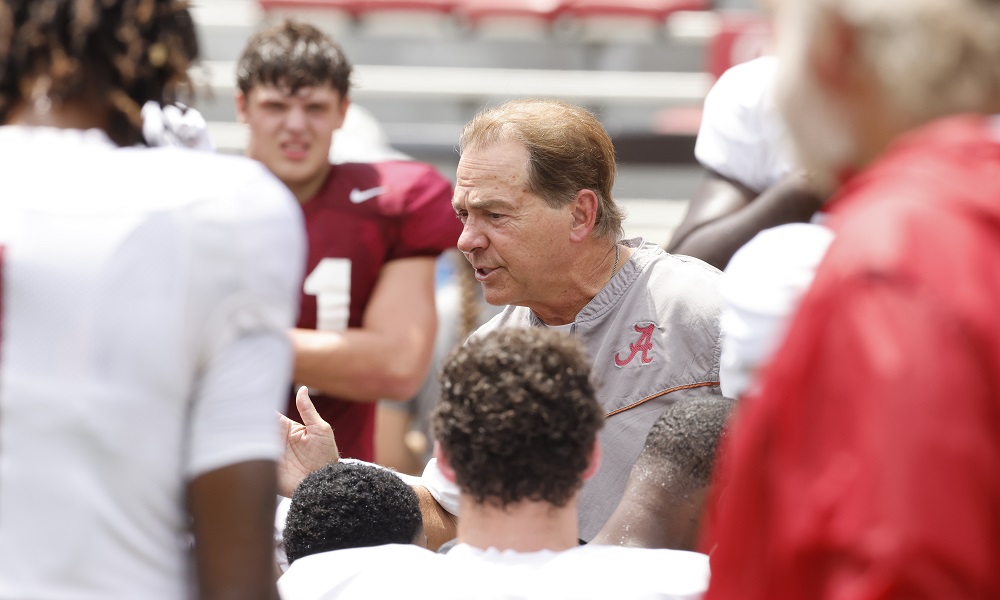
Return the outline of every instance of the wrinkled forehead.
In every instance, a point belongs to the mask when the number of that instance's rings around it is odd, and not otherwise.
[[[521,142],[502,142],[496,144],[473,147],[466,150],[460,159],[456,174],[455,197],[456,201],[471,199],[509,198],[522,195],[528,191],[528,152]]]
[[[473,145],[464,149],[459,161],[457,172],[457,184],[463,185],[487,182],[523,185],[526,179],[530,159],[528,151],[524,144],[519,141],[510,139],[503,139],[495,142]]]

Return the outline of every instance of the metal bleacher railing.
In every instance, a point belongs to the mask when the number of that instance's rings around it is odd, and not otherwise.
[[[209,121],[211,135],[222,151],[239,152],[246,146],[246,128],[236,123],[233,102],[236,59],[251,32],[286,15],[306,19],[335,35],[356,65],[353,101],[371,110],[383,125],[393,146],[418,158],[437,164],[446,173],[454,173],[455,144],[462,125],[481,107],[517,97],[556,97],[578,103],[598,112],[614,139],[623,171],[615,196],[629,199],[632,225],[657,223],[647,234],[666,240],[664,226],[681,218],[683,202],[701,175],[693,159],[693,142],[701,103],[715,76],[729,63],[746,57],[734,57],[733,47],[744,54],[762,45],[740,37],[747,24],[708,8],[706,0],[202,0],[195,4],[205,58],[199,79],[209,89],[196,104]]]
[[[654,118],[639,117],[665,108],[699,106],[713,79],[702,67],[704,52],[654,44],[632,51],[648,53],[641,58],[653,67],[636,69],[633,60],[600,60],[600,43],[579,37],[578,21],[592,19],[611,30],[635,30],[631,18],[665,27],[658,35],[665,39],[678,38],[697,48],[717,31],[716,14],[702,10],[704,0],[253,0],[256,6],[255,27],[288,15],[309,19],[340,38],[357,66],[353,98],[360,103],[425,105],[430,110],[419,115],[424,120],[447,104],[458,108],[440,120],[469,117],[476,107],[516,97],[557,97],[585,105],[605,114],[612,129],[617,127],[615,115],[629,122],[619,128],[636,130],[653,126]],[[208,84],[221,109],[208,109],[223,148],[241,146],[240,128],[234,127],[229,100],[233,90],[235,50],[209,53],[201,79]],[[525,45],[511,40],[489,42],[490,20],[504,18],[508,34],[526,19],[542,19],[550,28]],[[394,39],[373,37],[369,21],[384,18],[410,27]],[[414,42],[405,36],[427,35],[434,40],[420,49],[426,60],[406,60]],[[676,60],[677,68],[663,69],[658,56],[684,55],[693,58]],[[415,21],[414,15],[438,19],[437,24]],[[581,57],[589,54],[599,63],[592,68]],[[406,121],[405,109],[391,109]],[[378,45],[381,52],[363,52]],[[627,22],[614,22],[615,15],[625,18]],[[434,55],[426,47],[442,48]],[[398,48],[393,54],[381,48]],[[366,64],[370,59],[384,64]]]
[[[661,107],[696,104],[703,99],[712,79],[707,73],[659,72],[652,73],[575,71],[561,70],[403,66],[357,65],[352,96],[360,104],[386,99],[398,102],[443,101],[479,106],[507,98],[540,97],[554,97],[586,105],[643,104]],[[224,97],[232,94],[235,66],[232,62],[205,62],[204,68],[214,95]],[[242,128],[213,124],[219,145],[224,148],[241,147],[243,142]],[[427,145],[437,143],[432,138]]]

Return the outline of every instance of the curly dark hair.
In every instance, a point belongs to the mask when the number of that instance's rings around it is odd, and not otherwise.
[[[55,106],[68,102],[91,102],[105,105],[110,113],[107,134],[119,145],[129,145],[141,142],[141,108],[148,100],[165,104],[177,101],[183,92],[191,93],[188,69],[199,53],[195,27],[184,0],[0,0],[0,124],[8,123],[13,111],[42,97]]]
[[[491,502],[503,507],[523,500],[542,501],[563,507],[580,488],[604,415],[596,400],[589,359],[578,340],[566,334],[541,328],[501,330],[473,339],[450,355],[442,369],[440,398],[432,417],[434,433],[454,470],[459,488],[480,503]]]
[[[659,473],[662,477],[670,477],[672,485],[689,490],[705,487],[709,484],[720,440],[725,435],[725,429],[734,406],[734,400],[724,397],[707,395],[678,401],[668,406],[654,424],[646,438],[644,449],[637,460],[637,466],[647,467],[647,471]]]
[[[311,25],[291,19],[287,19],[251,37],[237,65],[237,86],[245,96],[256,85],[266,85],[285,88],[294,95],[300,88],[330,84],[339,94],[342,99],[348,96],[352,67],[339,45],[319,29]]]
[[[283,535],[284,543],[289,563],[308,555],[335,550],[397,543],[407,544],[412,542],[423,525],[418,497],[411,487],[391,471],[371,464],[339,462],[327,465],[309,474],[296,489],[292,498]]]

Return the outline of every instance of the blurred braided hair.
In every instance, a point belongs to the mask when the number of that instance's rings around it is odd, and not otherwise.
[[[469,335],[479,327],[482,314],[481,298],[482,294],[480,283],[475,279],[475,270],[463,254],[457,252],[453,254],[460,300],[458,325],[456,335],[455,346],[460,345],[465,342]]]
[[[71,102],[103,104],[109,111],[108,134],[120,146],[141,142],[141,107],[150,100],[163,104],[178,101],[178,94],[192,92],[187,72],[198,51],[195,27],[186,0],[0,0],[0,124],[8,123],[17,108],[37,106],[41,98],[54,107]]]

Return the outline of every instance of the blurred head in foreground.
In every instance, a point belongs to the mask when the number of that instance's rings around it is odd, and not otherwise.
[[[596,435],[603,423],[603,414],[595,398],[588,359],[579,342],[569,335],[536,328],[500,330],[472,340],[451,354],[443,369],[441,397],[433,415],[433,426],[446,476],[453,476],[462,493],[478,505],[489,505],[504,509],[521,503],[540,502],[558,508],[567,507],[576,498],[584,480],[597,469]]]
[[[285,547],[290,563],[302,557],[321,552],[386,544],[404,544],[416,541],[422,537],[422,523],[418,498],[412,488],[390,470],[366,463],[337,462],[326,466],[308,475],[296,489],[291,502],[283,535]]]
[[[941,116],[963,112],[990,113],[1000,112],[1000,1],[985,0],[773,0],[777,16],[779,58],[781,62],[777,99],[787,120],[802,163],[824,191],[834,188],[839,178],[868,164],[898,135]]]
[[[149,101],[165,104],[175,102],[180,94],[191,89],[187,72],[198,51],[194,25],[184,0],[1,0],[0,5],[0,124],[12,124],[103,129],[119,146],[141,143],[142,106]]]

